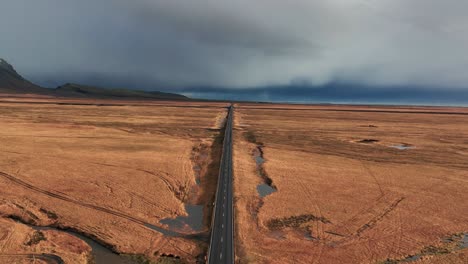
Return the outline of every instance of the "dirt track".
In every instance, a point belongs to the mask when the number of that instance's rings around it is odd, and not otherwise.
[[[13,182],[26,188],[43,194],[57,199],[75,204],[81,206],[93,209],[102,212],[115,216],[120,217],[153,230],[160,232],[166,236],[175,237],[190,237],[190,235],[183,234],[169,230],[158,227],[136,218],[119,212],[110,210],[110,209],[91,204],[89,204],[75,200],[66,196],[62,195],[49,191],[41,189],[18,179],[11,175],[7,174],[3,172],[0,172],[0,176],[5,178]]]

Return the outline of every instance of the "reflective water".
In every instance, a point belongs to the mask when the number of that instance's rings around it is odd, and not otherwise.
[[[265,161],[265,159],[259,155],[257,156],[255,156],[256,164],[259,165],[263,164]]]
[[[194,231],[203,231],[203,205],[190,205],[186,204],[185,209],[188,215],[186,216],[178,216],[175,218],[166,218],[159,221],[160,223],[168,225],[171,230],[177,230],[182,231],[187,229],[187,227]]]
[[[92,249],[92,253],[95,264],[106,264],[110,263],[117,264],[137,264],[137,261],[131,259],[131,257],[127,256],[120,255],[113,252],[109,249],[101,245],[93,240],[82,235],[74,232],[68,231],[64,231],[49,227],[31,227],[35,230],[41,231],[44,230],[56,230],[61,232],[65,232],[71,235],[79,238],[87,243]]]
[[[267,183],[264,183],[257,185],[257,191],[260,197],[262,198],[273,193],[277,191],[277,190],[268,184]],[[263,178],[265,172],[262,166],[265,161],[265,160],[262,156],[262,152],[260,148],[259,148],[257,152],[255,152],[254,156],[256,163],[257,167],[257,171],[262,178]]]
[[[405,150],[414,148],[413,146],[406,144],[399,144],[397,145],[393,145],[389,147],[395,148],[401,150]]]
[[[416,256],[412,256],[408,257],[401,261],[402,262],[411,262],[419,260],[421,257],[421,255],[414,255]]]
[[[257,185],[257,191],[260,196],[262,198],[275,192],[277,190],[268,185],[264,183],[262,184]]]
[[[460,249],[463,249],[468,248],[468,233],[464,233],[461,240],[460,245],[459,244]]]
[[[444,239],[443,242],[446,243],[453,243],[454,240],[456,244],[456,250],[460,250],[463,249],[468,248],[468,233],[465,233],[460,236],[456,235],[452,237]],[[407,257],[399,262],[413,262],[421,259],[423,255],[424,256],[428,254],[418,254],[416,255]]]

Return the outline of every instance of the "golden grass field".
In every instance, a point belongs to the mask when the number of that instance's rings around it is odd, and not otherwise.
[[[468,109],[462,108],[337,106],[296,106],[261,104],[238,104],[235,112],[234,165],[237,241],[236,251],[238,263],[397,263],[413,260],[417,263],[468,263],[467,237],[468,233]],[[259,197],[255,186],[267,182],[278,190],[263,198]],[[257,166],[255,155],[263,155],[265,162]],[[392,147],[396,145],[410,148],[403,150]],[[461,245],[464,232],[465,244]]]
[[[390,264],[411,261],[418,263],[468,263],[468,250],[461,240],[468,238],[468,109],[462,108],[283,105],[277,104],[236,104],[234,134],[234,181],[237,263],[373,263]],[[221,130],[226,114],[226,103],[65,99],[27,96],[0,96],[0,259],[0,263],[48,263],[46,259],[34,259],[31,255],[50,254],[58,256],[66,263],[89,263],[93,257],[93,248],[76,234],[82,234],[121,254],[141,255],[157,263],[189,263],[202,262],[206,249],[223,134]],[[189,225],[171,227],[164,220],[187,216],[186,205],[202,205],[204,214],[202,227],[196,231]],[[262,198],[257,191],[259,183],[274,191]],[[38,232],[37,226],[52,227]]]
[[[182,102],[118,101],[81,100],[40,98],[2,98],[0,104],[0,216],[0,262],[6,261],[8,254],[55,253],[68,263],[86,263],[91,249],[79,239],[58,230],[44,231],[46,239],[32,245],[27,244],[34,232],[29,226],[52,226],[62,230],[71,230],[88,236],[119,253],[140,254],[155,261],[162,256],[169,256],[189,262],[202,258],[205,250],[211,208],[208,204],[214,194],[217,173],[215,160],[219,150],[220,129],[226,114],[226,104]],[[204,227],[200,230],[192,230],[186,226],[175,229],[159,222],[163,219],[186,215],[184,204],[205,205]],[[22,259],[27,263],[32,260]]]

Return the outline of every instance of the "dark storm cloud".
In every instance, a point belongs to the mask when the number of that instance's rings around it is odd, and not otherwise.
[[[259,87],[244,89],[236,89],[193,87],[189,89],[178,90],[193,98],[230,100],[264,102],[316,103],[373,104],[400,104],[409,105],[413,104],[428,105],[441,105],[468,106],[468,93],[457,89],[446,89],[410,86],[381,86],[377,89],[372,86],[368,86],[352,84],[328,83],[329,84],[316,86],[300,85],[294,85]]]
[[[221,87],[240,88],[278,86],[299,83],[310,84],[308,89],[316,89],[333,82],[360,84],[367,87],[403,87],[410,86],[422,91],[428,87],[445,87],[466,91],[468,80],[468,54],[465,49],[468,44],[468,2],[457,0],[291,0],[222,1],[216,0],[124,0],[3,0],[0,11],[0,57],[4,57],[26,76],[44,85],[55,86],[65,82],[73,82],[152,89],[190,87]]]

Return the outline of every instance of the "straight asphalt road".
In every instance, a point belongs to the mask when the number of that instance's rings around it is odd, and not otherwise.
[[[208,259],[207,263],[211,264],[218,263],[223,263],[230,264],[234,263],[234,239],[233,234],[234,228],[233,223],[234,219],[233,208],[233,189],[232,166],[232,134],[233,112],[234,108],[231,104],[229,108],[223,145],[223,152],[220,165],[220,169],[217,189],[215,201],[214,214],[212,225],[209,251],[208,252]]]

